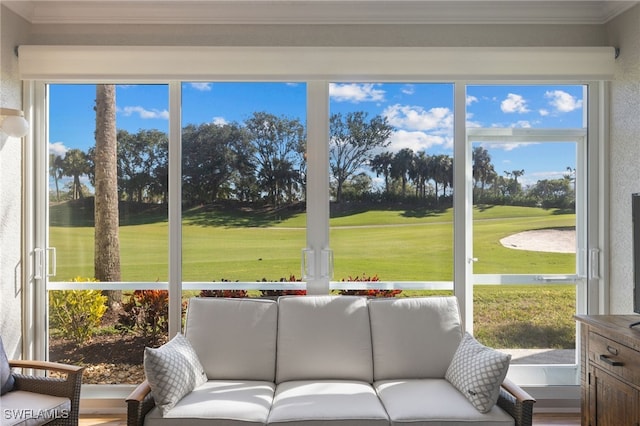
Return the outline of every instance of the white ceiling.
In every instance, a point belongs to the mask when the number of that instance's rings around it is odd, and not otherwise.
[[[0,0],[5,5],[33,24],[112,24],[117,23],[144,24],[378,24],[494,23],[499,24],[603,24],[640,1],[563,0],[556,1],[540,0],[449,0],[445,1],[425,0],[159,0]]]

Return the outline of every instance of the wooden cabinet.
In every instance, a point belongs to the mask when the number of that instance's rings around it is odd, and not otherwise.
[[[634,315],[579,315],[575,317],[581,324],[581,354],[582,426],[640,426],[640,326],[629,328],[629,324],[638,321],[639,317]]]

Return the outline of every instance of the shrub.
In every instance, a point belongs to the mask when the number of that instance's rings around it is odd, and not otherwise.
[[[391,297],[395,297],[400,294],[403,290],[366,289],[361,290],[340,290],[338,294],[345,295],[356,295],[365,296],[373,298]],[[349,276],[347,279],[343,279],[342,282],[376,282],[381,281],[377,275],[369,276],[363,273],[362,277],[358,276],[354,277]]]
[[[61,290],[61,291],[49,291],[49,319],[51,327],[55,328],[73,338],[78,343],[83,343],[90,339],[100,325],[100,322],[107,309],[106,303],[108,298],[103,295],[100,290]],[[97,280],[90,278],[85,278],[77,277],[71,280],[73,282],[96,282]]]
[[[201,290],[199,297],[215,297],[236,298],[243,298],[248,297],[248,292],[245,290],[232,290],[226,289],[228,290]],[[220,282],[231,282],[223,278]]]
[[[261,297],[271,297],[269,298],[277,297],[285,295],[306,295],[306,290],[260,290]],[[291,274],[288,278],[282,278],[276,282],[301,282],[301,279],[298,279],[295,275]],[[269,282],[264,278],[260,281],[265,282]]]
[[[136,290],[122,306],[123,311],[120,315],[118,328],[123,331],[132,330],[137,330],[150,340],[151,345],[158,345],[160,336],[168,332],[168,291],[164,290]]]

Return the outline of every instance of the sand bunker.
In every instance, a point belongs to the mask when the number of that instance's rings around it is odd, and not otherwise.
[[[575,253],[576,249],[576,242],[575,229],[571,228],[557,228],[555,229],[546,229],[527,231],[511,235],[500,240],[500,243],[505,247],[520,250],[549,252],[560,253]]]

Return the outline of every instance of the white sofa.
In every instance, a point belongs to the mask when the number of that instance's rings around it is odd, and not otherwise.
[[[280,425],[284,426],[313,425],[367,426],[372,425],[531,425],[534,399],[508,380],[503,380],[506,370],[499,373],[494,402],[480,410],[471,403],[483,393],[454,375],[469,356],[461,349],[482,350],[489,358],[504,361],[504,355],[480,345],[462,331],[457,299],[452,297],[368,299],[356,296],[285,296],[277,300],[198,298],[190,299],[184,333],[159,349],[145,349],[146,380],[128,397],[128,425],[225,425]],[[187,366],[175,364],[171,357],[186,355]],[[168,405],[162,394],[168,389],[170,393],[180,389]],[[483,368],[482,363],[467,370],[474,374]]]

